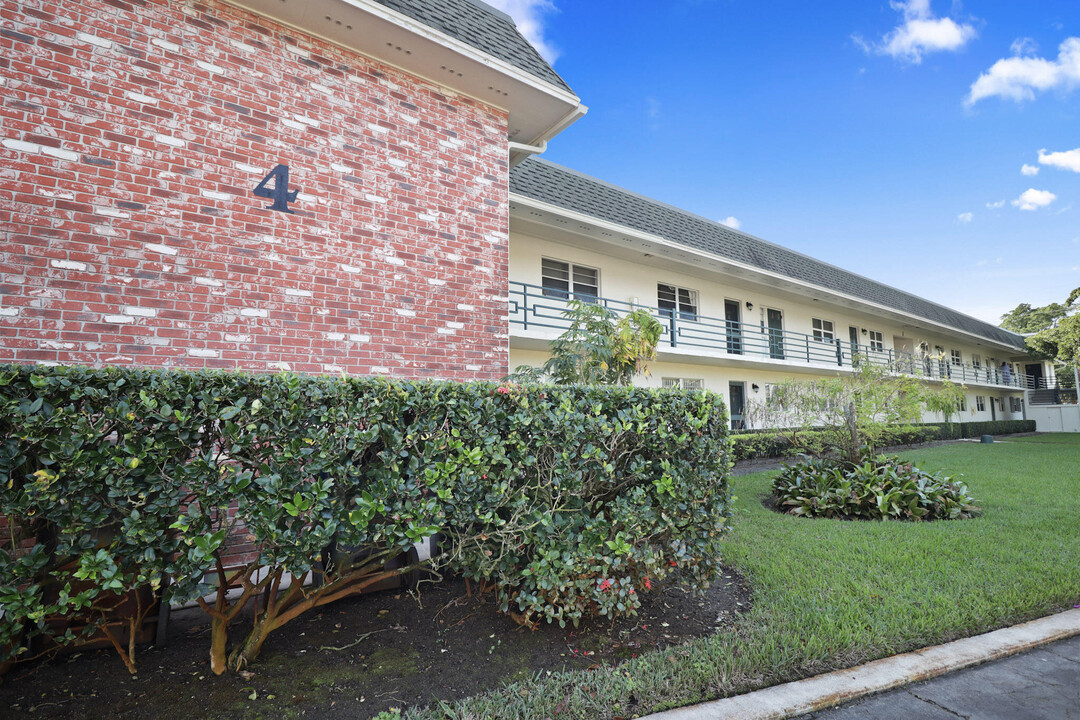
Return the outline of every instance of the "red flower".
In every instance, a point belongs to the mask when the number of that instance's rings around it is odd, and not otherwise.
[[[502,394],[507,394],[510,392],[510,388],[504,386],[500,386],[500,387],[496,389],[496,392]]]
[[[645,588],[651,590],[651,582],[649,578],[645,578],[644,581]]]
[[[611,580],[606,579],[600,584],[599,588],[601,591],[605,591],[609,590],[612,586]]]

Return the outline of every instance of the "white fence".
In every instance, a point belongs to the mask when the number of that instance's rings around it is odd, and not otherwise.
[[[1037,432],[1080,432],[1080,405],[1075,404],[1065,405],[1029,405],[1027,409],[1028,419],[1036,420]]]

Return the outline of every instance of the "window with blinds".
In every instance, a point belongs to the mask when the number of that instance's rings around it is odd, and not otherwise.
[[[669,317],[675,316],[685,320],[696,320],[698,316],[698,296],[697,291],[658,282],[657,288],[658,298],[658,307],[661,313]]]
[[[598,269],[549,258],[542,258],[542,279],[543,295],[550,297],[566,299],[572,298],[588,302],[594,302],[599,295],[598,276]]]

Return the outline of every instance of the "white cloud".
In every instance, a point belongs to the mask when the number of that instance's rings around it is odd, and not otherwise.
[[[896,0],[890,3],[892,8],[902,13],[904,22],[882,37],[879,43],[870,43],[857,36],[852,38],[864,51],[887,55],[902,61],[919,64],[924,54],[945,51],[959,51],[978,34],[971,24],[960,24],[949,18],[936,18],[931,10],[929,0]]]
[[[1022,210],[1034,211],[1041,207],[1045,207],[1051,204],[1057,197],[1054,193],[1044,190],[1028,189],[1021,194],[1020,197],[1012,201],[1012,205]]]
[[[554,64],[560,53],[545,37],[544,15],[549,12],[556,11],[555,5],[549,0],[487,0],[488,4],[510,15],[514,20],[519,31],[548,62]]]
[[[1005,206],[1006,200],[1001,200],[999,201],[986,203],[986,207],[990,209],[999,209]]]
[[[1020,102],[1034,99],[1036,91],[1058,90],[1068,90],[1080,83],[1080,37],[1070,37],[1060,45],[1058,59],[1050,60],[1038,57],[1023,57],[1017,56],[998,60],[972,84],[965,104],[970,106],[982,99],[996,96]]]
[[[719,220],[720,223],[731,228],[736,229],[740,229],[741,223],[738,219],[733,216],[729,216],[729,217]]]
[[[1040,164],[1053,166],[1069,170],[1080,173],[1080,148],[1072,150],[1048,153],[1043,148],[1039,152],[1038,160]]]
[[[964,212],[957,216],[958,221],[963,224],[969,224],[973,219],[973,213],[969,212]]]
[[[1022,164],[1021,173],[1026,176],[1033,176],[1038,174],[1040,169],[1038,166],[1034,166],[1026,164]]]
[[[1027,37],[1024,37],[1015,39],[1010,46],[1010,50],[1014,56],[1023,56],[1032,55],[1037,52],[1038,46],[1034,39]]]

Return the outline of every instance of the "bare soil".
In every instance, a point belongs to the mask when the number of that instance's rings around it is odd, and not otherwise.
[[[385,591],[337,602],[282,628],[269,639],[260,658],[245,673],[214,676],[208,666],[209,628],[201,612],[194,610],[173,613],[168,643],[162,648],[147,646],[137,656],[139,676],[132,678],[111,650],[86,651],[46,661],[16,665],[0,684],[0,715],[4,718],[125,718],[168,719],[262,717],[367,718],[392,707],[403,709],[466,697],[552,669],[587,669],[620,662],[645,652],[716,632],[749,607],[749,590],[737,574],[729,570],[701,597],[671,585],[643,595],[643,607],[635,619],[594,619],[576,628],[545,625],[536,630],[523,629],[498,610],[493,595],[469,594],[462,579],[422,585],[419,592]],[[240,638],[242,625],[233,633]]]

